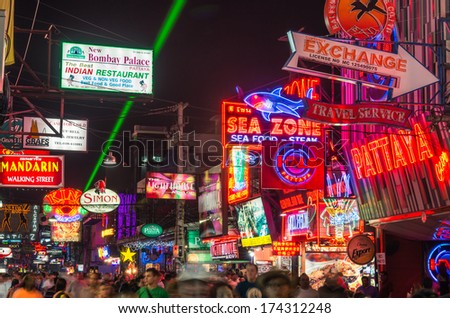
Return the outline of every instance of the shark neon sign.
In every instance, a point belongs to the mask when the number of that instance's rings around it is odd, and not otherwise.
[[[301,117],[298,111],[301,108],[305,108],[305,104],[302,98],[296,101],[288,98],[281,95],[282,88],[280,87],[275,89],[271,92],[258,92],[250,94],[244,98],[244,102],[250,107],[260,112],[266,121],[270,121],[270,116],[273,114],[285,114],[290,115],[297,118],[301,118]],[[311,88],[307,90],[306,97],[311,98],[313,93],[313,89]]]

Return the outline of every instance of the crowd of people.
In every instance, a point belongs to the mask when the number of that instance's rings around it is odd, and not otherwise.
[[[112,298],[116,297],[127,298],[272,298],[382,298],[392,297],[393,286],[386,272],[380,273],[380,288],[371,285],[369,277],[363,276],[361,280],[362,285],[355,290],[351,291],[340,273],[329,273],[325,278],[323,286],[316,290],[311,287],[308,275],[304,272],[297,279],[293,279],[286,271],[274,270],[264,273],[258,273],[258,266],[249,263],[242,271],[231,270],[220,275],[202,271],[193,271],[187,270],[179,274],[160,271],[154,268],[149,268],[140,276],[133,278],[105,273],[91,272],[87,274],[79,273],[72,275],[59,274],[55,272],[49,273],[29,273],[23,274],[16,272],[10,276],[5,274],[0,277],[0,298]],[[415,286],[408,297],[447,297],[450,296],[442,283],[438,289],[433,288],[433,281],[429,278],[425,278],[420,286]]]

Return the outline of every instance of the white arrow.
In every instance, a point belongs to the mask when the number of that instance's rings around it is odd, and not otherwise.
[[[394,53],[377,50],[327,39],[290,31],[287,35],[293,53],[283,69],[302,73],[303,69],[298,66],[298,59],[302,59],[324,64],[356,70],[390,77],[395,79],[394,83],[391,87],[393,90],[392,97],[394,98],[434,83],[440,80],[427,69],[407,51],[401,46],[398,47],[398,53]],[[372,85],[387,88],[387,86],[374,83],[368,83]]]

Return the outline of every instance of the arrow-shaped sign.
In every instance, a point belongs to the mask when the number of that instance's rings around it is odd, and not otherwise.
[[[290,31],[287,35],[293,54],[282,69],[301,73],[304,71],[311,74],[311,70],[300,67],[298,61],[300,59],[328,65],[346,68],[389,77],[395,79],[393,86],[389,87],[393,89],[392,96],[394,98],[420,88],[437,82],[438,78],[427,69],[408,52],[402,47],[398,45],[398,53],[394,53],[377,50],[327,39]],[[389,86],[365,82],[367,84],[381,87],[387,89]]]

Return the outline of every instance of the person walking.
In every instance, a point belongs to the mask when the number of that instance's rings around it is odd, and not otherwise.
[[[297,289],[295,297],[298,298],[318,298],[319,296],[318,291],[314,289],[310,286],[310,281],[309,277],[306,273],[302,273],[299,278],[299,288]]]
[[[154,268],[148,268],[144,275],[144,286],[140,288],[137,292],[138,298],[168,298],[168,294],[166,290],[158,285],[161,277],[161,273]]]
[[[364,276],[361,278],[362,284],[363,285],[357,288],[355,293],[360,293],[365,295],[365,297],[372,298],[378,298],[379,296],[378,289],[370,284],[370,280],[368,276]]]
[[[238,283],[234,289],[234,296],[240,298],[249,298],[248,291],[250,290],[255,291],[254,288],[258,290],[260,290],[260,289],[256,282],[258,277],[258,269],[257,265],[250,263],[246,265],[246,280],[243,281]]]
[[[446,263],[442,262],[441,261],[438,265],[438,274],[437,278],[439,285],[439,293],[440,297],[441,297],[450,293],[449,287],[450,279],[449,281],[449,276],[447,272],[447,268]]]
[[[12,298],[43,298],[43,296],[41,292],[36,288],[35,283],[35,279],[33,275],[32,274],[28,274],[24,277],[23,282],[23,287],[18,288],[14,293],[13,292]]]

